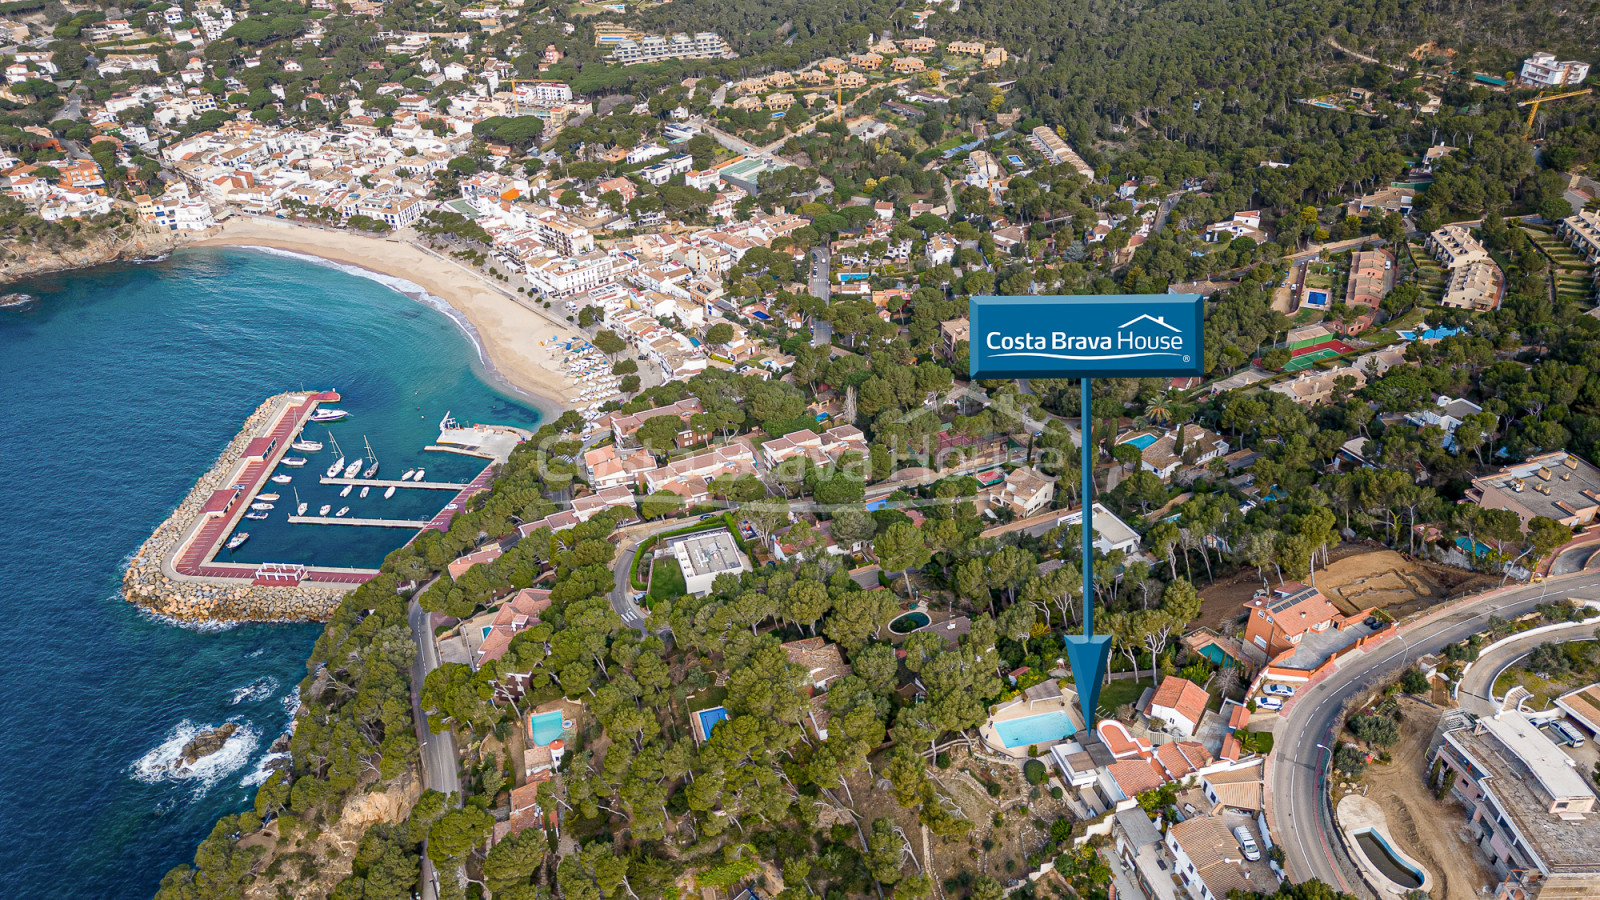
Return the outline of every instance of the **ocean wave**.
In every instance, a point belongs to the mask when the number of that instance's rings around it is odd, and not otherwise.
[[[253,771],[240,778],[240,784],[244,786],[256,786],[261,784],[279,767],[274,765],[277,761],[290,759],[292,754],[282,752],[278,753],[268,753],[262,756]]]
[[[230,621],[208,621],[181,619],[158,613],[136,604],[135,608],[138,615],[154,623],[179,628],[193,632],[205,634],[220,633],[233,629],[242,623]],[[119,591],[117,595],[120,599],[126,600],[126,595]]]
[[[247,723],[231,719],[239,728],[227,740],[221,749],[186,766],[181,763],[181,755],[185,746],[203,731],[212,729],[218,726],[199,726],[186,718],[171,729],[161,743],[133,763],[128,770],[129,777],[146,784],[179,783],[194,785],[193,797],[199,798],[231,774],[248,764],[259,744],[259,733]]]
[[[242,687],[236,688],[230,692],[230,705],[237,705],[243,702],[252,702],[269,698],[279,688],[279,682],[271,676],[263,676]]]
[[[260,657],[264,652],[264,648],[258,648],[245,655],[245,659],[252,659]]]
[[[305,253],[273,247],[256,245],[244,245],[239,248],[286,258],[291,258],[328,267],[375,282],[432,308],[446,315],[465,333],[476,350],[481,364],[490,366],[480,335],[469,319],[447,301],[431,293],[420,285],[406,279],[365,268]]]

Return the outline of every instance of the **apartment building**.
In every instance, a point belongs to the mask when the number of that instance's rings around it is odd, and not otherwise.
[[[964,179],[966,183],[979,187],[987,188],[1003,176],[1003,171],[994,156],[986,151],[974,150],[969,153],[966,163],[968,174]]]
[[[1074,169],[1087,180],[1092,181],[1095,173],[1085,162],[1055,131],[1047,126],[1039,125],[1030,134],[1029,143],[1053,165],[1067,165]]]
[[[1490,509],[1506,509],[1518,514],[1524,530],[1535,516],[1549,517],[1571,528],[1593,523],[1600,510],[1600,468],[1566,451],[1553,451],[1501,469],[1492,475],[1476,477],[1465,495],[1466,500]]]
[[[1491,261],[1478,261],[1451,268],[1440,303],[1444,307],[1485,311],[1498,308],[1504,292],[1504,278],[1497,265]]]
[[[1488,252],[1466,225],[1450,224],[1431,232],[1425,242],[1425,249],[1447,269],[1451,269],[1477,262],[1492,262]]]
[[[630,271],[634,264],[624,257],[614,256],[603,251],[596,250],[567,257],[552,251],[545,251],[533,254],[523,260],[526,276],[531,283],[545,293],[554,296],[568,296],[608,284]]]
[[[611,58],[622,65],[634,65],[676,59],[732,58],[736,56],[723,38],[714,32],[699,32],[692,36],[680,33],[668,37],[649,35],[637,40],[625,38],[615,42]]]
[[[890,61],[890,70],[900,74],[909,74],[925,71],[926,63],[921,58],[914,56],[899,56]]]
[[[1565,240],[1591,265],[1600,260],[1600,215],[1593,211],[1585,209],[1572,216],[1563,219],[1557,229],[1557,235]]]
[[[1552,53],[1539,52],[1524,61],[1519,73],[1518,82],[1525,85],[1541,88],[1556,87],[1579,84],[1586,79],[1589,69],[1589,63],[1575,60],[1558,61]]]
[[[1272,384],[1267,389],[1287,397],[1299,404],[1310,405],[1320,404],[1327,401],[1337,389],[1340,377],[1349,376],[1353,381],[1350,391],[1364,387],[1368,379],[1364,371],[1356,366],[1345,366],[1337,369],[1325,371],[1306,371],[1287,380]]]
[[[1509,710],[1445,731],[1433,756],[1452,779],[1451,793],[1467,805],[1469,835],[1502,880],[1496,896],[1522,899],[1600,897],[1600,816],[1595,815],[1596,793],[1570,757],[1519,711]]]
[[[768,469],[774,469],[787,460],[803,456],[820,466],[836,462],[847,450],[865,454],[869,448],[864,434],[853,425],[841,425],[821,433],[805,430],[793,432],[764,443],[761,448],[761,460]]]

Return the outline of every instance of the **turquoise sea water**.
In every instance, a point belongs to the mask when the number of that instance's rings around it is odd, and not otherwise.
[[[447,409],[460,421],[534,425],[537,413],[487,384],[476,348],[462,328],[441,312],[370,279],[298,258],[252,250],[186,250],[163,262],[69,273],[20,286],[41,299],[34,307],[0,313],[0,608],[5,611],[6,655],[0,670],[0,835],[0,868],[11,897],[149,898],[167,868],[188,860],[217,817],[248,805],[268,746],[290,722],[294,693],[318,625],[256,625],[200,633],[143,616],[118,596],[122,564],[191,487],[264,397],[298,387],[336,387],[353,417],[331,428],[346,453],[364,454],[367,438],[390,479],[423,464],[430,480],[466,480],[480,468],[471,458],[422,451]],[[294,496],[282,485],[277,510],[239,551],[239,558],[373,566],[410,535],[393,529],[288,526]],[[337,498],[337,490],[313,485],[330,460],[331,445],[294,476],[306,502],[350,505],[355,516],[377,509],[425,519],[451,498],[444,492],[398,492],[392,500]],[[224,750],[181,778],[164,768],[190,735],[228,720],[242,727]]]

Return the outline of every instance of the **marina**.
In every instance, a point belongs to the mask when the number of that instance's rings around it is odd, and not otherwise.
[[[462,427],[446,413],[435,444],[425,444],[422,453],[436,448],[478,459],[483,466],[470,481],[459,481],[465,461],[439,466],[450,480],[424,481],[427,467],[404,468],[407,478],[374,479],[380,460],[370,440],[361,435],[362,456],[347,456],[329,432],[326,452],[321,441],[304,441],[301,430],[318,419],[319,408],[342,399],[334,390],[280,394],[260,406],[186,500],[133,557],[123,578],[128,598],[157,612],[181,618],[240,620],[326,618],[344,591],[377,575],[376,567],[310,564],[312,560],[345,560],[353,557],[337,548],[345,542],[313,537],[317,526],[345,526],[340,533],[355,534],[350,529],[397,529],[420,533],[426,529],[445,530],[473,495],[487,489],[497,468],[528,433],[518,428],[479,425]],[[301,496],[301,489],[335,488],[355,506],[341,506]],[[293,483],[294,506],[278,511],[278,486]],[[449,491],[453,494],[441,509],[424,499],[423,491]],[[324,475],[294,477],[298,466],[321,466],[331,458]],[[383,492],[364,503],[352,496],[358,486],[361,499],[377,487]],[[351,537],[356,546],[373,547],[373,539]],[[325,454],[314,461],[288,453]],[[252,533],[238,530],[248,519]]]

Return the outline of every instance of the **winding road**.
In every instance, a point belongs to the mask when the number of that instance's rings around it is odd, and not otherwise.
[[[1440,652],[1444,647],[1486,630],[1490,617],[1512,618],[1533,611],[1540,603],[1565,597],[1600,600],[1600,575],[1589,571],[1548,579],[1542,584],[1494,591],[1449,612],[1414,623],[1393,640],[1349,656],[1331,676],[1301,691],[1276,729],[1277,747],[1270,758],[1271,832],[1286,854],[1287,872],[1296,883],[1315,878],[1344,891],[1365,897],[1372,895],[1360,881],[1335,834],[1324,778],[1345,703],[1359,694],[1387,681],[1422,655]],[[1562,638],[1546,633],[1508,646],[1474,665],[1463,688],[1463,705],[1468,684],[1476,684],[1474,702],[1480,701],[1494,675],[1542,641]],[[1592,625],[1583,634],[1593,634]]]
[[[452,733],[448,730],[441,734],[432,734],[421,707],[420,690],[427,674],[439,665],[437,650],[429,625],[430,617],[413,598],[408,609],[408,621],[418,648],[412,671],[412,695],[413,717],[420,750],[423,787],[454,795],[455,802],[459,805],[460,793],[457,766],[457,755]],[[421,900],[434,900],[437,896],[437,876],[428,857],[424,854],[422,858]]]

